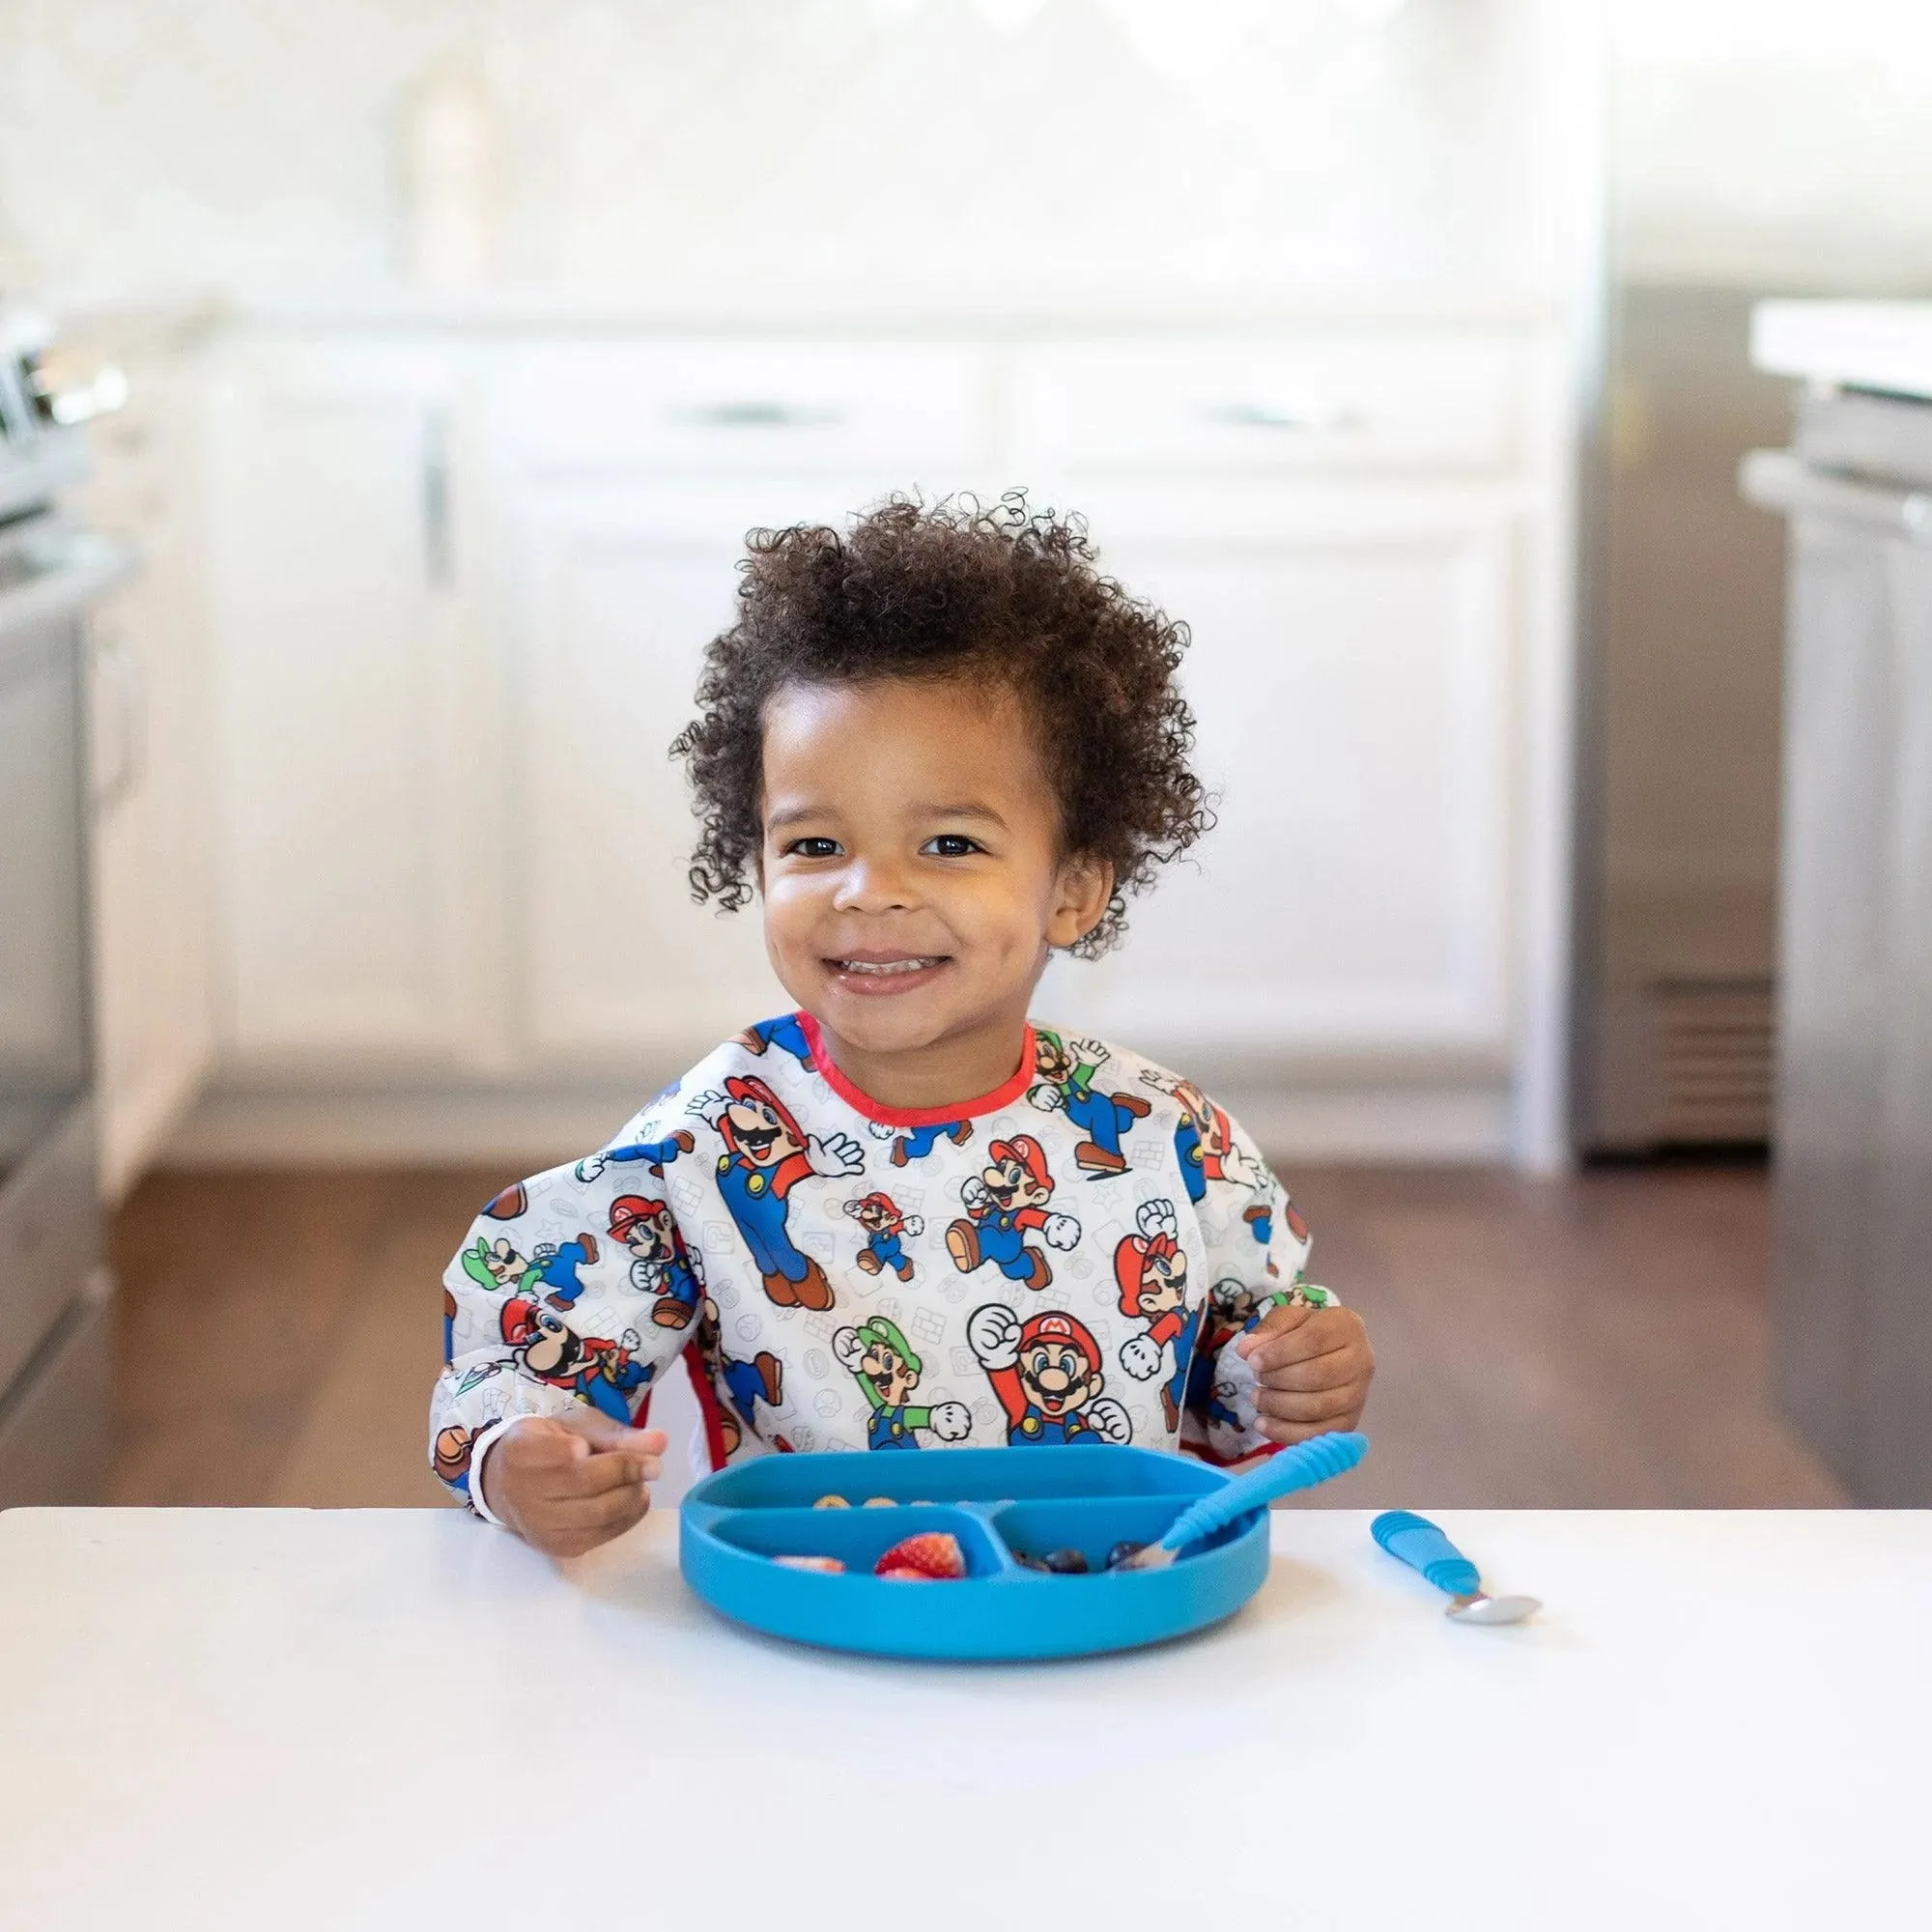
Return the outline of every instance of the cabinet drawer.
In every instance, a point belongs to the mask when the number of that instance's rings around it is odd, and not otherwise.
[[[1265,342],[1086,343],[1033,350],[1016,356],[1010,392],[1014,441],[1033,464],[1063,471],[1152,469],[1240,472],[1293,471],[1301,469],[1492,469],[1514,462],[1519,442],[1521,347],[1509,339],[1419,341],[1414,339],[1321,336]]]
[[[974,347],[880,344],[654,344],[561,345],[520,352],[501,368],[496,418],[517,461],[553,473],[643,468],[691,471],[904,470],[906,482],[950,482],[951,472],[982,463],[990,447],[990,356]]]

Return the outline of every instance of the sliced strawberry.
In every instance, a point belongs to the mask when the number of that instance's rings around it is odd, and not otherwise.
[[[794,1554],[780,1554],[771,1559],[781,1566],[802,1571],[834,1574],[843,1573],[846,1567],[841,1560],[827,1555]]]
[[[883,1577],[895,1572],[908,1572],[936,1580],[959,1579],[966,1575],[966,1566],[960,1546],[955,1536],[943,1532],[924,1532],[904,1539],[888,1549],[875,1564],[875,1575]]]

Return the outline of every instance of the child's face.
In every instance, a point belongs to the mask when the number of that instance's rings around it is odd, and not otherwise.
[[[1106,867],[1060,854],[1058,804],[1039,767],[1032,724],[1010,693],[964,685],[886,681],[860,687],[790,687],[769,701],[764,720],[762,883],[766,943],[775,972],[793,998],[838,1038],[867,1054],[904,1054],[1020,1022],[1050,948],[1072,945],[1104,911],[1112,881]]]

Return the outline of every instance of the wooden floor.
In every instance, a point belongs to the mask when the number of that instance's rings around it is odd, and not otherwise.
[[[1350,1506],[1806,1507],[1842,1503],[1840,1489],[1773,1414],[1767,1396],[1768,1187],[1754,1169],[1616,1169],[1551,1182],[1487,1171],[1302,1170],[1291,1181],[1316,1232],[1315,1274],[1365,1313],[1381,1365],[1366,1424],[1375,1447],[1364,1467],[1320,1492],[1321,1502]],[[145,1179],[117,1218],[113,1254],[121,1276],[118,1449],[113,1500],[151,1504],[417,1505],[443,1499],[424,1464],[426,1396],[440,1356],[440,1273],[476,1208],[505,1177],[493,1172],[165,1174]]]

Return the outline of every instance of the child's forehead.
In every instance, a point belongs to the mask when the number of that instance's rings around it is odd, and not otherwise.
[[[814,788],[850,780],[931,805],[949,805],[985,794],[1037,786],[1040,778],[1036,729],[1017,694],[1004,683],[894,679],[852,685],[796,684],[784,686],[766,702],[763,717],[763,769],[767,787],[799,783]]]

